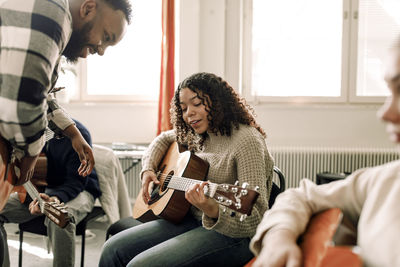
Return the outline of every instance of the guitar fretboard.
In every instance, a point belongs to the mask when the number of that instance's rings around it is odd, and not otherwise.
[[[173,176],[166,178],[170,180],[167,187],[173,189],[181,191],[188,191],[191,186],[195,184],[201,184],[203,181],[188,178],[182,177]],[[210,197],[212,198],[214,195],[217,189],[218,185],[213,183],[208,182],[208,189],[209,189],[205,194]]]
[[[35,187],[31,182],[30,180],[23,184],[23,185],[27,192],[33,200],[34,199],[36,198],[38,200],[40,208],[42,213],[44,213],[44,200],[40,197],[39,193]]]

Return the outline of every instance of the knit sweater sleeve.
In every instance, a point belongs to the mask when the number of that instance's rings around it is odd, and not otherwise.
[[[157,168],[163,157],[172,143],[175,142],[176,136],[173,130],[163,132],[153,140],[148,148],[145,152],[142,158],[142,170],[139,177],[142,177],[143,172],[149,170],[156,172]]]
[[[224,207],[220,204],[219,211],[219,216],[217,221],[203,214],[203,224],[206,229],[213,229],[225,235],[233,237],[252,237],[255,233],[257,226],[260,222],[264,213],[268,207],[268,200],[270,193],[272,183],[273,169],[273,160],[268,151],[266,145],[265,140],[252,126],[250,131],[245,131],[240,135],[239,142],[235,142],[233,149],[233,155],[236,165],[237,178],[241,184],[247,182],[252,190],[256,185],[260,187],[259,192],[260,194],[253,208],[251,215],[247,217],[244,221],[240,222],[240,216],[231,216],[231,210],[224,211]]]
[[[308,221],[312,215],[321,211],[331,208],[340,208],[346,217],[356,226],[364,202],[368,193],[368,188],[372,187],[370,177],[376,177],[374,168],[358,170],[344,180],[318,186],[308,179],[303,179],[298,188],[292,188],[287,190],[278,196],[273,208],[265,213],[264,217],[257,229],[256,234],[251,241],[250,246],[253,253],[258,254],[261,249],[263,237],[269,230],[274,231],[278,229],[287,229],[293,232],[298,236],[305,231]]]

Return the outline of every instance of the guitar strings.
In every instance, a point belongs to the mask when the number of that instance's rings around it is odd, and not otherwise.
[[[155,176],[160,177],[166,177],[171,179],[174,178],[181,178],[189,180],[196,181],[200,183],[204,181],[200,180],[198,180],[194,179],[181,176],[171,175],[158,172],[157,171],[157,175]]]
[[[162,173],[159,170],[157,173],[157,177],[162,177],[162,178],[166,177],[165,181],[164,181],[163,185],[166,184],[166,187],[182,191],[187,191],[189,188],[193,183],[200,184],[204,181],[184,177],[180,176],[176,176]],[[205,194],[210,197],[214,197],[213,196],[216,192],[216,191],[219,186],[218,184],[210,182],[207,182],[207,189],[205,189]],[[180,182],[178,179],[182,179],[183,181],[184,182]],[[175,178],[178,180],[171,180],[173,179],[171,178]]]

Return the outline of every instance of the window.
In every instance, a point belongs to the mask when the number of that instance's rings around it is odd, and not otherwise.
[[[262,100],[273,101],[284,101],[288,100],[341,102],[348,101],[379,101],[388,93],[383,78],[383,69],[385,56],[389,45],[400,32],[400,2],[396,0],[354,0],[332,1],[310,0],[255,0],[245,6],[245,11],[251,14],[251,20],[245,20],[244,30],[251,32],[250,44],[244,44],[244,55],[245,69],[250,68],[251,72],[244,72],[244,93]]]
[[[154,101],[158,100],[161,58],[161,49],[162,27],[161,21],[162,11],[162,0],[151,1],[145,0],[131,0],[133,9],[132,20],[123,39],[116,46],[107,48],[104,56],[100,56],[96,55],[90,56],[85,60],[81,60],[77,67],[80,92],[80,96],[75,95],[72,99],[77,100],[93,100],[108,101],[112,100],[121,101]]]
[[[342,23],[341,15],[343,7],[341,1],[328,1],[312,0],[308,1],[290,0],[253,0],[253,13],[252,74],[252,93],[261,96],[328,96],[335,97],[340,96],[341,75]]]
[[[400,30],[400,2],[397,0],[379,0],[370,1],[362,0],[359,4],[359,12],[355,14],[358,18],[359,23],[358,30],[358,47],[357,70],[357,87],[356,96],[382,96],[390,94],[382,78],[384,69],[384,60],[387,54],[388,48],[392,45],[393,39],[399,36]]]

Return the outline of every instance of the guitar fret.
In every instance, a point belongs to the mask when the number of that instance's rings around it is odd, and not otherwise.
[[[171,177],[171,179],[168,185],[168,189],[169,188],[181,191],[188,191],[191,185],[196,184],[201,184],[203,181],[192,179],[184,177]]]
[[[32,181],[27,181],[27,182],[23,184],[23,185],[27,192],[29,194],[32,199],[37,199],[39,203],[39,207],[40,207],[42,214],[44,211],[44,202],[42,198],[40,197],[39,193],[31,182]]]

